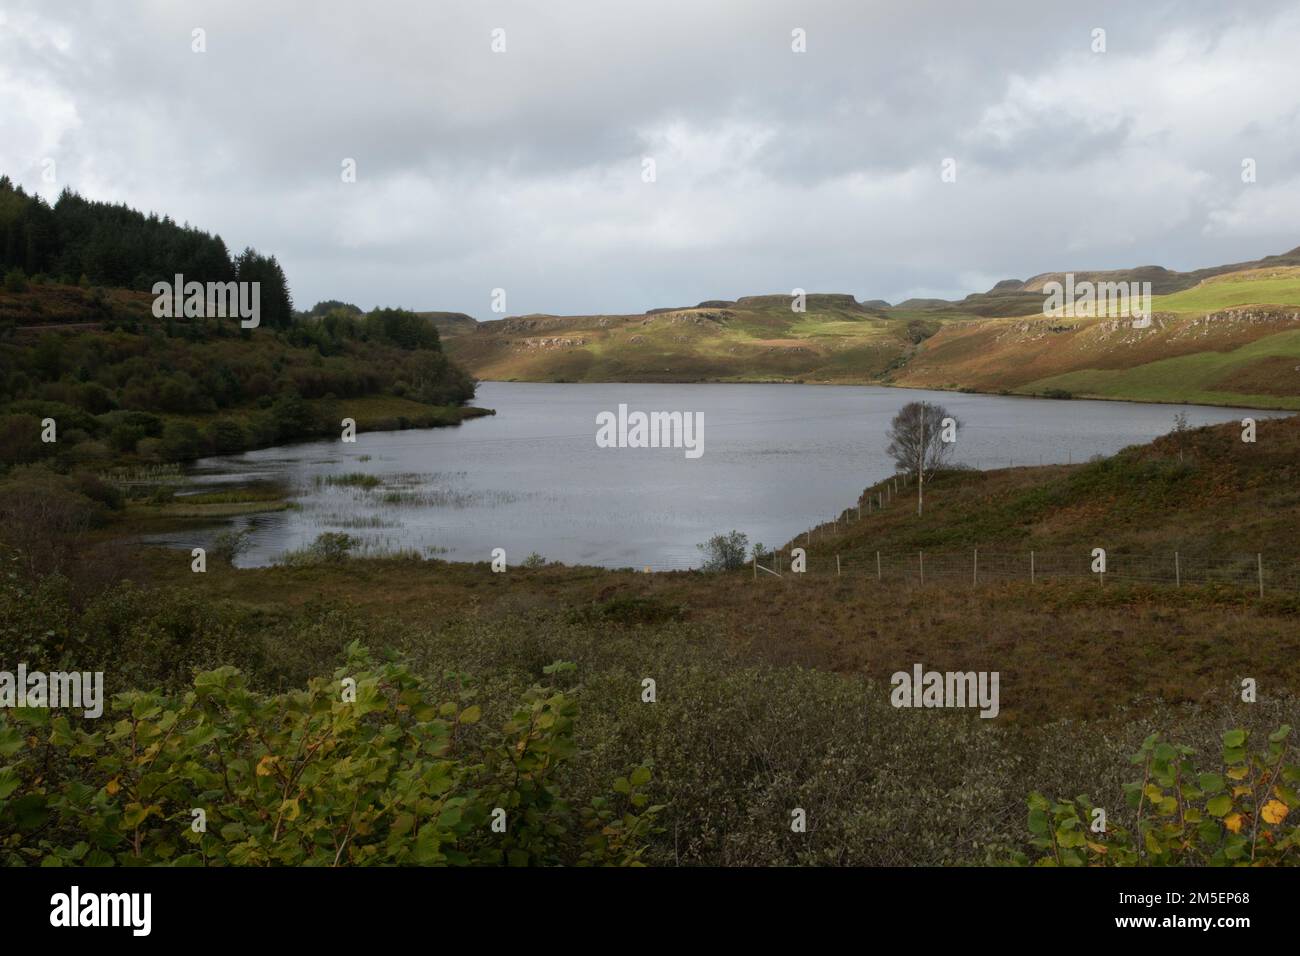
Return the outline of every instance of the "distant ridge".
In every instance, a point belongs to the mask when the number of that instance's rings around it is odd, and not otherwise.
[[[433,311],[416,312],[419,317],[430,320],[438,331],[440,336],[460,334],[466,332],[471,332],[477,327],[478,323],[473,317],[465,313],[457,312]]]
[[[705,300],[696,305],[655,307],[643,313],[559,316],[531,314],[476,322],[461,313],[425,313],[437,324],[448,354],[478,377],[499,380],[574,382],[795,382],[877,384],[1057,397],[1087,397],[1300,409],[1300,250],[1260,259],[1184,272],[1148,265],[1128,269],[1074,271],[1075,282],[1151,282],[1152,320],[1138,326],[1129,315],[1044,316],[1045,284],[1066,277],[1064,271],[1000,280],[987,291],[956,300],[916,297],[894,304],[837,292],[808,292],[799,311],[788,292]]]
[[[1154,265],[1148,265],[1116,270],[1073,270],[1074,282],[1150,282],[1153,295],[1165,295],[1186,290],[1209,278],[1224,274],[1274,266],[1300,266],[1300,246],[1280,255],[1272,255],[1256,260],[1181,272]],[[988,292],[971,294],[960,300],[945,302],[940,306],[984,316],[1012,316],[1028,314],[1041,306],[1043,286],[1052,281],[1064,283],[1066,272],[1050,272],[1033,276],[1024,281],[1009,279],[999,282]]]

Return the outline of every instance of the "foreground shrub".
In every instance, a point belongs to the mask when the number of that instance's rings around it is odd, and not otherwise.
[[[376,664],[354,643],[345,666],[301,690],[270,696],[254,693],[233,666],[202,673],[182,698],[135,691],[115,696],[103,729],[87,730],[91,722],[30,708],[0,717],[0,760],[14,762],[0,768],[0,863],[7,865],[529,865],[546,864],[637,865],[662,807],[651,806],[644,791],[651,774],[644,764],[615,781],[613,791],[575,814],[561,792],[558,772],[572,756],[577,705],[572,695],[533,685],[498,732],[478,726],[483,712],[469,688],[439,703],[403,663]]]
[[[310,546],[304,549],[288,552],[281,557],[281,563],[287,567],[302,566],[319,563],[335,564],[345,561],[360,542],[357,538],[340,532],[325,532],[318,535]]]
[[[1127,760],[1153,732],[1175,728],[1177,742],[1216,754],[1225,729],[1246,728],[1260,741],[1279,725],[1300,723],[1300,699],[1283,695],[1248,704],[1170,703],[1140,699],[1102,718],[1039,723],[982,720],[970,713],[893,708],[887,683],[762,660],[783,651],[740,646],[709,621],[695,621],[672,589],[642,596],[609,588],[562,612],[512,593],[464,612],[431,601],[409,616],[349,604],[329,588],[335,565],[239,572],[240,601],[217,598],[204,583],[182,588],[118,584],[81,602],[70,581],[51,575],[26,576],[0,554],[0,669],[24,659],[30,668],[105,672],[110,693],[127,688],[160,688],[173,704],[194,689],[194,673],[235,664],[247,691],[286,701],[315,676],[332,674],[354,640],[376,650],[377,659],[399,658],[421,677],[424,699],[483,707],[478,722],[456,725],[458,757],[473,764],[491,734],[496,738],[534,684],[557,688],[583,703],[568,755],[547,785],[571,807],[610,815],[599,827],[618,827],[634,803],[609,783],[620,778],[637,787],[628,769],[652,758],[655,801],[664,804],[640,861],[654,865],[759,866],[785,865],[936,866],[1005,863],[1018,851],[1035,860],[1051,853],[1026,839],[1025,793],[1087,794],[1108,812],[1108,824],[1136,834],[1139,821],[1154,817],[1150,800],[1129,808],[1124,785],[1138,776]],[[50,770],[42,785],[58,790],[72,779],[97,792],[108,778],[72,759],[68,748],[49,748]],[[266,584],[287,580],[321,594],[291,607],[268,602]],[[568,815],[561,859],[581,863],[580,827],[591,820],[580,811]],[[0,808],[0,866],[7,847],[11,805]],[[351,566],[349,573],[366,574],[395,567],[388,561]],[[66,847],[87,839],[65,829],[51,844]],[[807,832],[792,832],[791,812],[806,810]],[[23,736],[44,741],[49,729],[22,725]],[[656,682],[655,703],[644,700],[647,676]],[[430,565],[430,582],[456,567]],[[558,659],[575,662],[576,672],[548,667]],[[283,753],[279,746],[251,754],[253,767],[265,752]],[[1238,699],[1230,685],[1222,699]],[[0,766],[15,764],[0,752]]]
[[[223,565],[232,566],[239,555],[247,549],[249,536],[252,530],[248,528],[222,530],[214,537],[209,547],[208,552],[215,562]]]
[[[1292,727],[1285,725],[1269,735],[1265,751],[1252,753],[1247,749],[1248,731],[1235,729],[1223,734],[1222,771],[1198,772],[1191,759],[1193,748],[1163,742],[1158,735],[1149,736],[1131,762],[1142,767],[1143,779],[1125,785],[1128,804],[1138,814],[1135,830],[1106,826],[1100,813],[1085,796],[1053,803],[1039,793],[1030,794],[1028,823],[1034,847],[1045,853],[1035,863],[1042,866],[1244,865],[1278,865],[1300,861],[1300,825],[1285,822],[1300,802],[1300,766],[1286,762],[1294,747],[1288,743]],[[1029,862],[1020,855],[1016,862]]]
[[[24,465],[12,469],[0,479],[0,543],[18,555],[25,570],[32,574],[51,574],[72,562],[70,551],[76,537],[103,523],[106,515],[105,503],[120,504],[111,488],[92,476],[69,477],[36,465]]]

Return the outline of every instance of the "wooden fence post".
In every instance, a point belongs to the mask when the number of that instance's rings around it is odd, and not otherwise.
[[[1258,576],[1259,584],[1259,593],[1261,600],[1264,596],[1264,583],[1262,561],[1262,553],[1257,553]]]
[[[882,580],[881,563],[880,551],[876,551],[876,558],[878,577],[878,582]]]

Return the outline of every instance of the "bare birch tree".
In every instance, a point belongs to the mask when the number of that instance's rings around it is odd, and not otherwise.
[[[887,452],[902,472],[914,475],[917,481],[918,515],[923,511],[923,486],[948,459],[954,444],[944,440],[946,427],[954,432],[959,423],[943,406],[927,402],[911,402],[904,406],[894,418],[887,434],[889,441]],[[951,425],[945,426],[945,420],[951,420]]]

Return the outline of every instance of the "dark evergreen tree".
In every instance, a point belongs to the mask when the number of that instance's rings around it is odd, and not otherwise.
[[[168,216],[146,215],[123,204],[90,201],[65,188],[52,208],[38,195],[29,195],[6,176],[0,176],[0,268],[20,268],[29,275],[44,273],[73,284],[84,275],[91,285],[126,287],[147,291],[158,280],[172,281],[178,272],[188,281],[230,281],[237,278],[238,268],[223,240],[186,224],[181,226]],[[276,260],[253,254],[248,266],[249,281],[261,281],[264,321],[273,327],[286,327],[292,322],[292,302],[285,276]]]
[[[259,282],[261,324],[271,328],[289,328],[293,321],[293,305],[286,278],[275,257],[263,257],[251,248],[246,248],[235,261],[235,269],[238,282]]]

